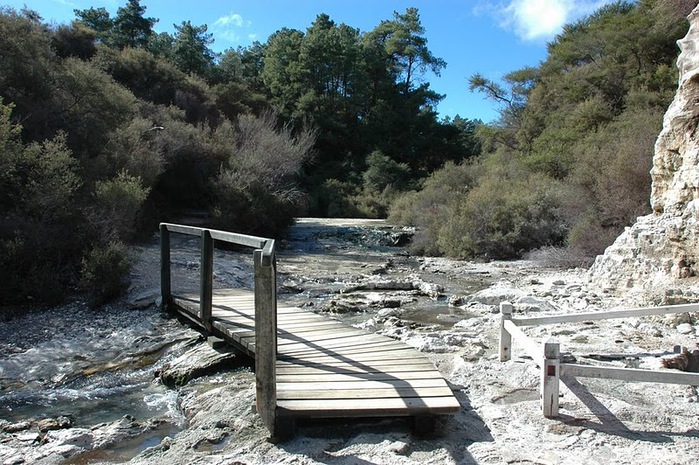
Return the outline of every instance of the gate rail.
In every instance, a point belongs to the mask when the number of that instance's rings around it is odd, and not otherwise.
[[[594,366],[562,362],[560,355],[560,343],[551,337],[541,345],[530,338],[522,331],[521,327],[563,323],[583,322],[610,319],[691,312],[699,312],[699,304],[687,304],[657,307],[649,307],[601,312],[593,312],[537,317],[513,318],[513,305],[504,301],[500,304],[501,322],[500,342],[499,353],[501,362],[511,360],[513,338],[541,369],[541,397],[543,414],[547,417],[557,417],[559,410],[559,383],[561,375],[596,378],[617,379],[632,382],[648,382],[699,386],[699,373],[689,373],[674,371],[657,371],[627,368]]]

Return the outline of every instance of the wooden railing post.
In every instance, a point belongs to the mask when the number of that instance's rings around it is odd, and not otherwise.
[[[277,326],[276,271],[276,260],[272,243],[270,255],[268,247],[265,247],[266,254],[261,250],[254,250],[254,269],[255,283],[254,287],[255,303],[255,353],[256,397],[257,411],[270,431],[274,434],[277,430],[276,405],[276,378]]]
[[[500,346],[499,348],[500,360],[502,362],[511,360],[512,341],[512,337],[505,327],[505,320],[512,320],[513,307],[511,303],[507,302],[501,302],[500,307],[501,318],[500,329]]]
[[[171,297],[171,284],[170,241],[170,233],[165,224],[160,224],[160,243],[161,265],[161,305],[164,310],[168,310]]]
[[[541,394],[542,402],[542,409],[545,417],[557,417],[559,413],[559,391],[560,369],[560,344],[554,339],[550,339],[544,343],[544,357],[542,369]]]
[[[201,240],[200,291],[200,319],[206,330],[210,332],[212,328],[212,323],[211,319],[212,315],[213,291],[212,292],[213,282],[213,240],[209,230],[203,229],[201,235]]]

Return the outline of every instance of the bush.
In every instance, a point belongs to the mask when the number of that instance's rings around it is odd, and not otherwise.
[[[76,193],[81,183],[77,173],[77,163],[62,136],[40,143],[33,143],[25,146],[19,140],[20,127],[10,124],[10,107],[0,103],[0,283],[0,303],[22,304],[32,299],[36,302],[54,303],[61,300],[75,274],[83,248],[85,220],[77,206]]]
[[[313,131],[305,131],[295,134],[286,126],[278,128],[274,115],[266,114],[261,117],[246,115],[241,116],[236,127],[224,124],[214,132],[215,144],[228,153],[228,157],[213,184],[213,214],[216,227],[234,231],[275,237],[292,224],[294,216],[302,209],[307,200],[297,187],[296,178],[303,164],[308,158],[315,139]]]
[[[364,187],[371,191],[380,192],[391,186],[398,190],[405,190],[410,187],[411,174],[410,169],[407,164],[397,162],[379,151],[374,151],[366,157],[367,168],[363,175]]]
[[[567,240],[568,248],[588,257],[593,257],[604,252],[607,247],[612,244],[615,239],[624,229],[617,229],[603,226],[597,214],[591,213],[580,216],[572,227],[567,236]]]
[[[628,109],[613,122],[588,135],[577,144],[574,153],[577,163],[569,179],[569,186],[564,213],[571,228],[567,241],[569,246],[593,256],[602,253],[624,229],[635,221],[637,217],[650,212],[649,200],[651,181],[650,173],[655,140],[661,128],[663,110],[659,107],[642,107]]]
[[[122,294],[128,287],[128,276],[132,263],[127,247],[119,241],[113,241],[104,246],[99,246],[91,250],[82,260],[80,289],[88,294],[91,305],[96,306],[106,303]]]
[[[93,224],[98,228],[99,236],[103,242],[110,240],[126,240],[131,239],[135,231],[136,219],[140,209],[148,195],[149,189],[142,187],[140,179],[123,171],[115,178],[110,180],[97,182],[95,188],[95,205],[93,211]]]
[[[127,124],[120,127],[110,134],[109,140],[94,168],[94,178],[111,177],[120,172],[124,171],[133,176],[140,178],[145,187],[153,187],[164,169],[165,158],[164,154],[165,140],[168,136],[162,126],[163,121],[154,122],[148,119],[137,117]]]
[[[411,248],[412,252],[432,255],[438,255],[443,253],[438,244],[438,238],[441,230],[456,210],[458,203],[473,185],[474,172],[479,168],[475,165],[465,164],[458,165],[449,161],[443,168],[434,172],[424,183],[421,192],[409,192],[398,197],[392,204],[389,211],[389,219],[394,222],[416,226],[417,230]]]
[[[353,199],[356,194],[357,188],[350,183],[331,178],[325,181],[321,187],[317,192],[318,199],[317,200],[318,207],[321,211],[325,211],[327,217],[335,218],[356,217],[360,217],[365,216],[357,207]]]
[[[388,216],[390,205],[400,193],[409,189],[414,182],[410,168],[404,163],[399,163],[377,150],[369,154],[366,160],[367,168],[362,175],[363,181],[363,189],[360,194],[349,197],[348,200],[355,204],[361,216],[375,218],[384,218]]]
[[[492,177],[484,178],[459,202],[458,206],[439,233],[438,244],[441,251],[451,256],[466,257],[480,256],[492,259],[504,259],[519,258],[527,251],[546,246],[562,244],[565,232],[560,213],[560,201],[556,195],[555,183],[543,175],[532,175],[526,178],[504,180]]]
[[[357,213],[349,216],[372,218],[386,218],[389,213],[390,206],[401,193],[395,189],[392,185],[388,185],[381,191],[377,191],[365,188],[360,194],[351,196],[345,200],[350,203],[355,207],[347,209],[350,211],[355,210]]]
[[[293,224],[296,211],[294,199],[287,199],[273,195],[261,187],[254,187],[250,186],[246,189],[240,189],[235,178],[229,174],[219,178],[215,185],[217,193],[217,202],[212,212],[214,228],[267,237],[280,237],[284,230]]]

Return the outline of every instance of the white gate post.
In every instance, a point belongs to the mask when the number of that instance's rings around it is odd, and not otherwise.
[[[545,417],[557,417],[559,413],[559,391],[560,369],[560,344],[554,339],[550,339],[544,343],[544,357],[542,369],[541,395],[542,399],[542,409]]]
[[[511,335],[505,328],[505,320],[512,320],[513,307],[510,302],[501,302],[500,307],[501,318],[500,327],[500,344],[499,353],[501,362],[509,361],[511,359],[512,339]]]

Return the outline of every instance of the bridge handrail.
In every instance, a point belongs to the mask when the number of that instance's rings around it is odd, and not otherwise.
[[[169,232],[174,232],[187,235],[198,236],[205,230],[209,231],[213,239],[248,247],[263,249],[271,239],[219,230],[169,223],[160,223],[161,231],[164,226]]]
[[[271,239],[206,228],[168,223],[160,223],[161,256],[161,290],[163,307],[167,310],[172,300],[171,285],[170,252],[170,232],[201,237],[200,294],[200,305],[199,316],[200,322],[208,332],[213,333],[212,311],[213,299],[213,249],[215,240],[253,248],[254,272],[255,346],[256,399],[258,412],[270,430],[275,432],[276,416],[276,364],[277,342],[277,301],[275,241]]]

